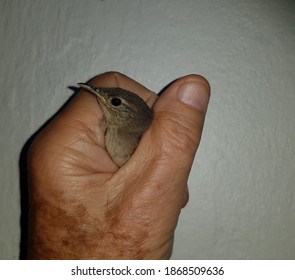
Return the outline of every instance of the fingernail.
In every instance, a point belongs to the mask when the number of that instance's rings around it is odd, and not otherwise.
[[[209,95],[205,86],[199,83],[193,82],[187,82],[180,86],[180,87],[177,94],[178,95],[178,99],[182,102],[193,107],[202,112],[206,112],[209,100]]]

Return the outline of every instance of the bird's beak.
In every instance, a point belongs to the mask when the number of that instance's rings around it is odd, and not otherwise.
[[[101,102],[106,102],[106,98],[104,94],[98,89],[100,88],[95,88],[94,86],[84,83],[78,83],[77,85],[86,90],[94,94],[98,99],[99,100],[103,101]]]
[[[84,83],[78,83],[77,85],[84,89],[85,89],[95,94],[96,96],[98,93],[95,88],[91,85]]]

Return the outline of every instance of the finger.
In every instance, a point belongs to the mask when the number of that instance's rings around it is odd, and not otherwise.
[[[148,89],[134,80],[130,78],[125,75],[118,72],[108,72],[103,74],[96,77],[92,80],[88,82],[96,87],[119,87],[125,89],[134,93],[140,96],[147,104],[151,106],[155,101],[157,97],[157,95],[153,92]]]
[[[151,105],[153,104],[157,97],[157,95],[132,79],[118,72],[106,72],[106,73],[99,75],[92,79],[89,83],[96,87],[119,87],[130,91],[135,93],[145,100],[145,101]],[[97,117],[102,117],[101,111],[97,112],[97,103],[92,101],[96,98],[85,90],[81,89],[80,92],[68,106],[70,112],[77,109],[83,111],[85,110],[89,112],[89,115],[93,115],[93,118],[99,116]]]
[[[159,138],[158,143],[158,149],[161,148],[165,157],[169,155],[169,161],[171,160],[178,165],[183,162],[185,168],[187,168],[191,166],[193,160],[200,141],[210,94],[210,87],[208,83],[203,77],[196,75],[189,75],[180,79],[165,91],[154,107],[155,116],[154,131]]]
[[[141,192],[137,188],[136,193],[140,195],[144,195],[145,199],[155,203],[155,198],[161,207],[168,201],[170,210],[177,211],[184,205],[185,189],[188,177],[194,158],[196,152],[199,145],[210,93],[210,87],[207,81],[203,77],[196,75],[189,75],[178,80],[174,83],[159,97],[154,106],[154,119],[150,128],[143,136],[134,154],[125,165],[121,168],[120,173],[124,171],[123,177],[135,178],[139,181],[136,187],[141,188]],[[160,210],[155,207],[155,211]]]

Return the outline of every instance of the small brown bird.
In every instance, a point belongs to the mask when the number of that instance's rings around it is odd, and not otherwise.
[[[152,120],[152,110],[147,105],[142,98],[132,92],[119,88],[96,88],[88,84],[82,83],[77,83],[80,87],[85,89],[94,94],[97,98],[102,110],[104,118],[105,140],[105,145],[108,152],[115,164],[120,167],[126,162],[134,151],[142,135],[149,126]]]

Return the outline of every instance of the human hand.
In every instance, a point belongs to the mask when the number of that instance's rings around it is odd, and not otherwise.
[[[188,201],[187,181],[193,160],[200,141],[210,90],[208,82],[200,76],[192,75],[181,78],[168,87],[160,97],[129,78],[119,73],[110,72],[98,76],[90,82],[97,87],[120,87],[138,94],[153,108],[154,116],[151,126],[145,133],[131,158],[119,169],[112,161],[105,149],[104,142],[104,131],[102,125],[102,113],[93,95],[83,90],[78,93],[62,112],[58,114],[42,132],[34,140],[29,150],[28,159],[29,191],[30,195],[29,242],[28,257],[32,259],[166,259],[171,256],[174,232],[181,209]]]

